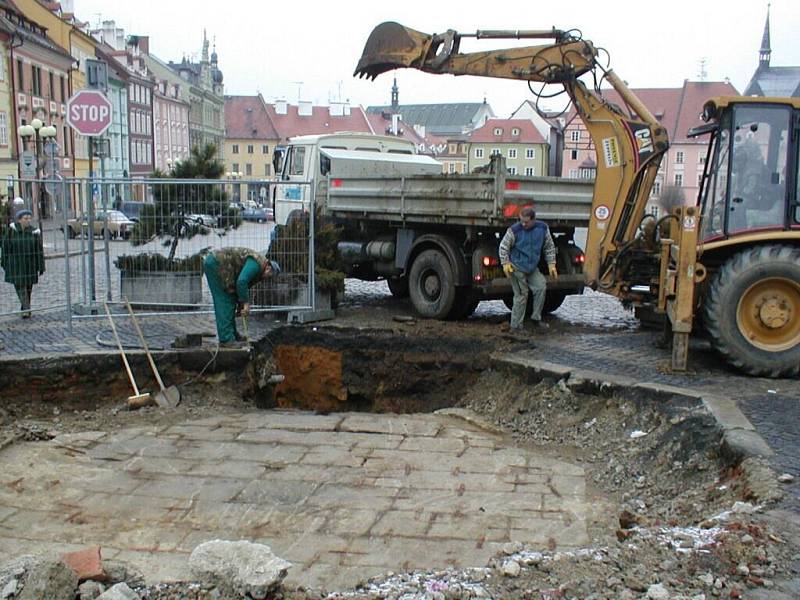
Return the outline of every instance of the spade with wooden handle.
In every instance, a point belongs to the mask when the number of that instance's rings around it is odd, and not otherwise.
[[[134,395],[128,397],[127,401],[129,409],[136,409],[155,403],[149,392],[140,393],[119,337],[115,325],[114,321],[110,313],[107,303],[103,304],[112,329],[114,337],[116,342],[127,373],[129,379],[134,392]]]

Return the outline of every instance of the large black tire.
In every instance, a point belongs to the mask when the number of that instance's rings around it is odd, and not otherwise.
[[[442,320],[446,319],[452,308],[455,299],[456,291],[454,270],[446,256],[441,251],[432,249],[424,251],[417,256],[412,265],[409,275],[409,294],[413,305],[418,314],[423,317]]]
[[[566,291],[560,290],[548,290],[546,293],[542,311],[543,314],[550,314],[558,309],[562,304],[568,294]]]
[[[396,298],[407,298],[409,295],[409,285],[408,278],[404,276],[405,277],[391,277],[386,279],[391,294]]]
[[[800,249],[785,245],[762,245],[745,250],[734,255],[719,269],[711,283],[705,302],[705,325],[713,346],[734,366],[752,375],[774,377],[797,375],[800,370]]]
[[[455,301],[454,299],[453,307],[447,317],[450,320],[460,320],[465,319],[472,315],[476,309],[479,303],[479,301],[472,292],[466,289],[458,290]]]

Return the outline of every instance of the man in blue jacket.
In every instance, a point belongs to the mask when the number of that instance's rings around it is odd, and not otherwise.
[[[500,244],[499,257],[505,274],[510,280],[514,294],[510,325],[511,332],[521,332],[529,291],[533,294],[533,307],[531,318],[536,328],[546,329],[547,325],[540,320],[546,291],[546,279],[538,268],[540,258],[544,256],[550,277],[554,279],[558,276],[556,266],[556,249],[548,227],[544,222],[535,219],[535,210],[531,207],[525,207],[520,211],[519,222],[509,227]]]

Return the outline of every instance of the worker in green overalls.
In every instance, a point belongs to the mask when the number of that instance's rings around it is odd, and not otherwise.
[[[215,317],[220,347],[236,347],[241,344],[242,339],[236,330],[235,318],[238,306],[243,317],[250,313],[250,297],[249,288],[270,276],[280,274],[280,268],[276,262],[267,260],[264,255],[250,249],[237,247],[229,247],[214,251],[204,258],[203,268],[213,300]]]

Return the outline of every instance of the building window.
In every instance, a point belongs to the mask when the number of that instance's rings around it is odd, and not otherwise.
[[[576,142],[580,141],[580,131],[578,130],[572,130],[570,134],[570,138],[572,142]]]
[[[494,134],[495,136],[499,136],[502,135],[503,129],[498,127],[499,128],[494,128]]]
[[[526,159],[534,159],[535,157],[535,149],[533,148],[527,148],[526,151]]]
[[[245,175],[250,176],[252,176],[252,164],[250,163],[246,163],[245,166]]]
[[[492,156],[501,155],[501,150],[498,148],[493,148],[490,155]]]
[[[65,84],[65,78],[62,74],[62,76],[60,76],[60,100],[61,102],[65,102],[66,97]]]
[[[570,153],[570,159],[573,160],[578,160],[579,152],[578,150],[571,150]]]
[[[25,80],[24,75],[24,66],[22,60],[18,59],[17,62],[17,88],[20,90],[24,90],[24,84]]]
[[[535,169],[532,167],[526,167],[525,170],[525,175],[528,176],[534,176],[535,174]]]
[[[674,185],[680,188],[683,184],[683,174],[677,172],[674,176]]]
[[[234,144],[232,147],[232,153],[234,154],[238,154],[239,152],[239,148],[238,144]],[[234,170],[236,170],[235,168]]]
[[[451,143],[452,144],[448,144],[448,153],[452,155],[457,154],[457,146],[459,145],[455,144]]]
[[[677,151],[676,154],[675,160],[676,164],[684,164],[685,156],[684,152],[682,151]]]
[[[8,144],[8,127],[7,116],[6,112],[0,112],[0,145],[7,146]]]
[[[578,170],[576,169],[570,169],[569,172],[569,178],[574,179],[576,179],[578,176]]]
[[[461,144],[460,147],[460,153],[463,154],[467,154],[467,145],[465,144]]]
[[[32,66],[32,94],[38,96],[42,96],[41,89],[41,68],[37,66]]]
[[[452,174],[455,173],[455,163],[454,163],[451,162],[447,164],[448,173]]]
[[[580,170],[580,174],[581,178],[586,179],[593,179],[594,177],[594,169],[586,168],[581,168]]]
[[[656,180],[653,184],[652,191],[652,196],[659,196],[661,191],[661,182]]]
[[[477,158],[479,159],[484,157],[484,149],[482,148],[476,148],[475,151],[475,158]]]
[[[265,164],[264,167],[264,175],[268,177],[271,175],[270,169],[270,165],[269,164]]]
[[[519,136],[520,132],[521,131],[517,128],[513,128],[511,131],[512,136]]]
[[[262,154],[266,154],[265,155],[269,153],[269,146],[267,145],[262,145]]]
[[[232,163],[232,171],[233,173],[237,173],[239,170],[239,163]]]
[[[516,159],[517,157],[517,150],[513,148],[512,148],[508,150],[508,158],[511,159]]]
[[[508,168],[508,173],[511,175],[515,175],[517,174],[517,170],[515,166],[514,168],[513,166]]]
[[[699,156],[698,163],[699,165],[704,166],[706,163],[706,156]]]
[[[703,173],[702,172],[697,174],[697,187],[700,187],[702,181],[703,175]]]
[[[49,95],[50,99],[55,99],[54,73],[52,72],[53,71],[49,72]]]
[[[249,154],[253,154],[254,152],[254,146],[252,145],[247,145],[247,153]]]

